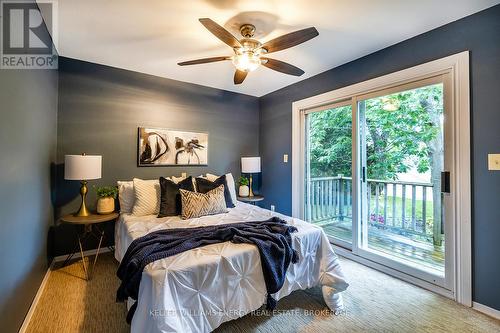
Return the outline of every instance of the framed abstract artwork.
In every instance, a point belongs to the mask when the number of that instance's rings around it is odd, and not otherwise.
[[[160,166],[204,166],[208,165],[208,133],[202,132],[194,132],[146,127],[138,127],[138,154],[137,159],[139,167]]]

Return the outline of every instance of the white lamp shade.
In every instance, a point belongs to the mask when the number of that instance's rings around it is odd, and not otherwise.
[[[242,157],[241,160],[241,168],[242,173],[257,173],[261,172],[261,158],[259,157]]]
[[[66,180],[86,180],[101,179],[101,172],[102,156],[94,155],[65,155],[65,167],[64,176]]]

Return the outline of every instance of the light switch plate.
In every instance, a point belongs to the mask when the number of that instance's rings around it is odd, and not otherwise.
[[[288,163],[288,154],[284,154],[283,157],[283,161],[284,163]]]
[[[488,154],[488,170],[500,170],[500,154]]]

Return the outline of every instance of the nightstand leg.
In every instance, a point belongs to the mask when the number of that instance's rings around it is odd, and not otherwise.
[[[96,251],[96,253],[90,274],[89,279],[91,279],[93,274],[98,257],[101,246],[104,236],[104,231],[100,231],[98,228],[98,230],[100,233],[100,235],[98,247]]]
[[[83,253],[83,249],[81,239],[79,236],[78,239],[80,251],[82,262],[83,267],[85,275],[85,280],[87,280],[88,282],[89,279],[87,271],[87,267],[85,263],[85,258]]]
[[[61,267],[65,267],[67,265],[74,255],[78,250],[78,243],[74,248],[72,252],[67,256]],[[78,239],[78,234],[77,237]]]

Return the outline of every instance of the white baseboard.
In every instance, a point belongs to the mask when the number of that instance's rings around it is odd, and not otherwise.
[[[54,258],[53,259],[39,287],[37,292],[27,313],[20,329],[19,328],[19,333],[24,333],[27,329],[34,312],[44,290],[52,270],[56,262],[62,262],[66,259],[68,255],[62,255]],[[85,257],[95,255],[97,251],[96,249],[88,250],[83,252]],[[104,253],[111,252],[110,248],[105,247],[100,249],[99,254]],[[74,258],[79,258],[80,254],[75,252]]]
[[[42,295],[48,280],[53,267],[54,261],[52,261],[40,285],[34,298],[26,315],[22,325],[19,330],[19,333],[24,333],[27,329],[30,321],[33,315],[37,305]]]
[[[97,249],[93,249],[91,250],[83,251],[84,257],[95,255],[97,251]],[[64,254],[66,255],[61,255],[54,258],[53,261],[54,262],[62,262],[67,258],[68,254]],[[99,254],[110,252],[112,251],[107,247],[104,247],[99,250]],[[73,257],[74,258],[80,258],[80,253],[78,252],[76,252]]]
[[[500,320],[500,311],[484,305],[480,303],[474,302],[472,308],[480,312],[496,319]]]

